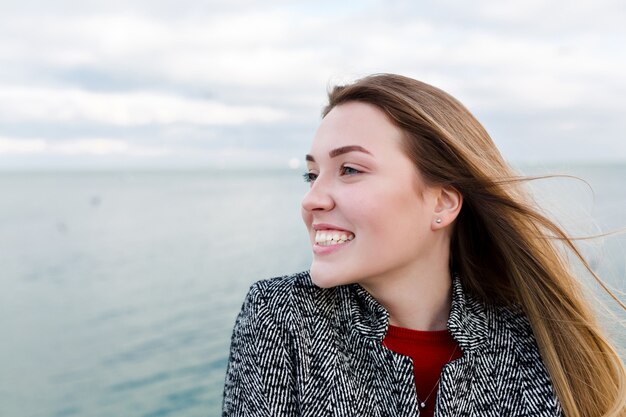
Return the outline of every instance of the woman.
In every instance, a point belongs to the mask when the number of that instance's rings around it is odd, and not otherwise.
[[[589,267],[562,229],[533,209],[512,170],[506,164],[483,127],[458,101],[439,89],[403,76],[384,74],[367,77],[352,84],[333,88],[307,159],[310,188],[302,203],[302,214],[310,236],[314,255],[310,272],[258,282],[252,286],[235,325],[224,393],[223,416],[552,416],[583,417],[625,415],[626,391],[624,366],[617,353],[602,334],[561,249],[560,242]]]

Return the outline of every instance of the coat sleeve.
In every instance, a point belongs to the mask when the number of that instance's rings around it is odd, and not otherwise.
[[[262,294],[259,283],[251,287],[235,323],[231,341],[231,347],[225,382],[222,417],[231,417],[292,416],[296,415],[296,404],[292,361],[288,353],[288,333],[284,323],[281,327],[277,322],[275,312],[272,312]]]

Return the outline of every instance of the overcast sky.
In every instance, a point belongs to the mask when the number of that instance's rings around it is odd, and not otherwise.
[[[287,167],[291,159],[302,160],[317,126],[328,86],[375,72],[396,72],[434,84],[461,100],[485,126],[509,161],[626,161],[626,3],[620,0],[484,1],[310,1],[250,0],[210,1],[204,0],[12,1],[0,0],[0,168],[207,167]]]

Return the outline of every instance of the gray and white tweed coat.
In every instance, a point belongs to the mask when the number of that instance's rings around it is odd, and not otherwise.
[[[325,289],[315,287],[306,271],[298,274],[261,281],[252,285],[235,324],[224,390],[223,416],[329,416],[353,416],[382,417],[419,416],[411,358],[390,351],[381,344],[388,327],[388,313],[375,299],[357,284]],[[465,416],[498,417],[545,417],[562,416],[562,411],[541,358],[527,318],[517,309],[484,305],[464,292],[459,278],[453,279],[453,300],[447,327],[462,349],[464,356],[444,366],[438,390],[435,417]]]

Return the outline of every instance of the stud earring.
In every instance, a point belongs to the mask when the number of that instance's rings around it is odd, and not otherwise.
[[[442,219],[440,218],[438,218],[434,221],[438,224],[440,224],[442,221]]]

